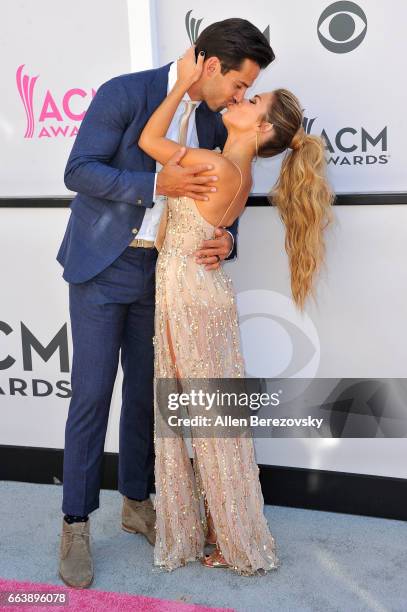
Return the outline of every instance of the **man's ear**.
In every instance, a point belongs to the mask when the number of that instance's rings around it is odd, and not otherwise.
[[[212,76],[217,73],[220,69],[220,63],[219,59],[215,56],[212,56],[205,60],[204,66],[204,70],[208,76]]]

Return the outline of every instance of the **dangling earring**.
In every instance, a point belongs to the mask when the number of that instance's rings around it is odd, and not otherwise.
[[[254,159],[254,161],[257,161],[258,157],[258,133],[257,129],[255,133],[256,137],[256,142],[255,140],[256,148],[256,153]]]

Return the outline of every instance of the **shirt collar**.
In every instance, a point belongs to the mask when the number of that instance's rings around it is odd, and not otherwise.
[[[168,94],[175,84],[177,77],[177,63],[175,60],[170,66],[169,72],[168,75],[168,81],[167,94]],[[186,91],[182,99],[187,101],[192,100]],[[195,108],[198,108],[202,101],[201,100],[197,101],[196,102],[195,100],[196,104]]]

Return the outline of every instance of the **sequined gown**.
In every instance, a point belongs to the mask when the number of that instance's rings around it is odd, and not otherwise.
[[[192,467],[184,437],[160,437],[156,435],[159,412],[157,393],[157,380],[164,378],[227,378],[244,377],[244,364],[240,349],[238,319],[232,282],[222,268],[208,271],[201,265],[196,263],[192,253],[202,245],[202,240],[213,237],[214,227],[202,217],[193,198],[168,198],[168,221],[164,243],[158,257],[156,271],[155,360],[155,416],[154,439],[155,444],[156,528],[156,542],[154,550],[154,565],[171,570],[203,557],[204,553],[206,521],[203,503],[204,496],[209,506],[217,536],[217,543],[226,561],[241,575],[249,575],[277,568],[280,563],[276,553],[275,542],[263,513],[264,501],[260,485],[252,438],[232,437],[192,438],[193,464]]]

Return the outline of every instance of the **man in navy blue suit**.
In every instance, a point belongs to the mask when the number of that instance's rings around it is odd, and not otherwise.
[[[120,356],[123,372],[122,401],[120,421],[118,487],[123,496],[122,528],[130,532],[144,534],[153,546],[155,541],[155,511],[149,495],[154,485],[153,404],[153,354],[156,241],[165,197],[188,196],[201,201],[210,190],[216,189],[216,178],[200,175],[208,166],[181,167],[182,149],[162,169],[137,146],[142,128],[176,81],[176,62],[157,69],[123,75],[110,79],[99,88],[83,120],[67,163],[64,177],[67,188],[77,193],[71,204],[71,213],[57,258],[64,268],[63,277],[69,284],[69,303],[73,344],[72,393],[66,425],[63,480],[63,521],[59,571],[64,583],[74,587],[88,587],[93,578],[93,564],[89,543],[89,514],[99,507],[103,454],[112,393]],[[204,73],[185,96],[185,101],[197,101],[187,122],[186,146],[223,149],[227,134],[218,111],[230,104],[239,103],[262,69],[275,58],[266,37],[245,19],[230,19],[210,25],[196,40],[196,52],[205,51]],[[216,268],[222,260],[235,257],[236,222],[231,228],[217,228],[215,240],[206,241],[196,255],[198,261],[209,268]],[[179,107],[169,128],[167,136],[177,141],[184,104]]]

